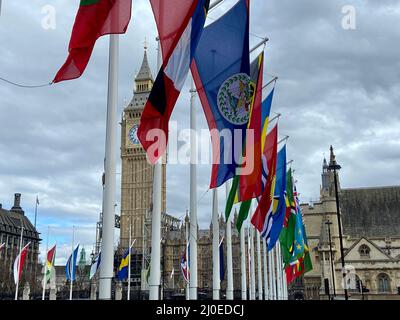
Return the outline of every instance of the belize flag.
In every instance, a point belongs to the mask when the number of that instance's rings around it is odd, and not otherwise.
[[[162,50],[163,64],[159,72],[141,117],[138,133],[138,137],[143,147],[146,151],[150,162],[154,164],[166,151],[168,140],[168,125],[171,114],[185,82],[187,75],[204,27],[209,7],[210,0],[197,0],[193,1],[171,0],[167,1],[163,0],[150,0],[156,21]]]
[[[213,149],[213,159],[212,174],[210,186],[211,189],[217,188],[236,175],[236,172],[242,161],[243,149],[243,144],[249,119],[249,115],[254,95],[250,77],[249,36],[249,0],[241,0],[220,18],[205,28],[199,43],[191,68],[192,73],[208,124],[211,134]]]

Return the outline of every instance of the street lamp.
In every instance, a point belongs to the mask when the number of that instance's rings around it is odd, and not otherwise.
[[[342,231],[341,219],[340,210],[339,197],[338,188],[337,177],[337,173],[341,168],[341,167],[336,161],[335,156],[333,152],[333,148],[331,145],[330,149],[331,155],[331,159],[330,164],[328,168],[329,171],[333,171],[334,175],[335,192],[336,204],[338,223],[339,236],[340,244],[341,257],[341,261],[343,276],[344,286],[345,300],[348,300],[348,295],[346,279],[345,265],[344,256],[343,240]]]
[[[328,231],[329,241],[331,266],[332,279],[333,292],[335,298],[336,296],[335,277],[334,268],[333,252],[332,247],[332,243],[330,227],[333,223],[332,222],[328,220],[328,221],[324,223],[328,226]]]

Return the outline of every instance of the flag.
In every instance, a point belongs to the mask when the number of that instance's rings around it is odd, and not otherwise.
[[[69,45],[69,54],[66,61],[56,75],[53,81],[55,83],[67,80],[76,79],[82,75],[88,63],[97,39],[102,36],[109,34],[121,34],[126,32],[131,16],[131,0],[81,0],[80,5],[75,20]]]
[[[149,281],[151,270],[151,265],[150,263],[146,273],[146,282],[149,283]]]
[[[129,268],[129,261],[131,257],[131,248],[128,248],[124,254],[119,267],[117,276],[120,281],[122,281],[128,278]]]
[[[16,258],[14,264],[14,279],[16,285],[19,281],[20,281],[22,272],[24,265],[25,259],[28,252],[28,248],[30,244],[30,241],[21,251],[17,257]]]
[[[172,279],[174,276],[174,271],[175,271],[173,267],[171,273],[170,278]]]
[[[39,205],[40,203],[39,202],[38,195],[36,198],[36,204]]]
[[[266,230],[262,233],[262,237],[266,238],[269,250],[272,250],[278,240],[283,227],[286,212],[287,204],[285,192],[286,190],[286,171],[287,166],[286,149],[286,145],[279,151],[277,159],[276,178],[275,190],[274,195],[274,204],[271,229],[270,230]]]
[[[271,92],[263,102],[261,107],[262,111],[261,123],[263,123],[262,138],[262,150],[264,150],[267,137],[267,131],[269,119],[272,103],[272,99],[274,91],[273,89]],[[240,180],[240,176],[236,176],[233,180],[232,186],[230,191],[228,197],[225,210],[225,214],[226,220],[228,220],[234,204],[239,203],[239,195],[238,189]],[[239,219],[237,223],[237,228],[240,233],[241,225],[248,217],[248,210],[250,206],[248,201],[246,204],[242,203],[242,210],[243,216],[241,217],[239,213]],[[266,183],[268,174],[267,172],[267,168],[262,165],[262,191]]]
[[[296,216],[294,233],[293,254],[292,252],[291,262],[297,261],[300,258],[304,256],[305,251],[308,251],[308,248],[306,244],[306,240],[304,232],[305,232],[305,228],[304,228],[302,215],[298,198],[296,200],[296,212],[297,210]]]
[[[4,247],[5,249],[5,243],[1,244],[0,245],[0,249],[1,251]]]
[[[78,244],[73,251],[73,252],[70,256],[67,262],[65,270],[66,272],[66,279],[68,280],[75,281],[76,279],[76,268],[78,252],[79,248],[79,244]]]
[[[100,266],[101,260],[101,251],[96,257],[93,262],[90,269],[90,273],[89,278],[90,280],[94,277],[98,270]]]
[[[247,201],[242,203],[241,204],[237,221],[236,226],[239,233],[241,232],[242,224],[243,226],[244,221],[246,221],[248,217],[252,202],[252,200]]]
[[[245,156],[240,176],[239,191],[239,200],[241,202],[253,199],[260,196],[262,192],[261,180],[262,170],[262,146],[261,142],[262,134],[261,112],[262,106],[263,76],[264,51],[252,62],[250,69],[251,86],[254,86],[254,91],[251,111],[249,116],[248,129],[246,136],[246,141]]]
[[[45,283],[48,283],[51,277],[52,272],[55,258],[56,250],[56,245],[54,245],[47,253],[45,269]]]
[[[292,283],[295,279],[312,270],[312,263],[311,258],[309,252],[307,252],[304,257],[297,260],[293,263],[287,267],[285,269],[286,276],[287,282],[288,284]]]
[[[189,282],[190,278],[189,269],[189,265],[188,260],[186,256],[186,250],[185,250],[181,257],[180,266],[183,277],[186,282]],[[188,245],[188,253],[189,251],[189,243]]]
[[[209,6],[210,0],[181,1],[175,0],[150,0],[156,21],[163,54],[163,65],[157,77],[141,117],[140,124],[137,135],[143,147],[147,152],[149,161],[154,164],[165,152],[168,140],[168,123],[172,112],[185,82],[192,61],[204,27]],[[156,137],[151,135],[156,134]]]
[[[210,130],[213,149],[213,162],[210,189],[217,188],[236,175],[236,171],[242,160],[243,143],[245,138],[249,115],[254,93],[250,84],[249,31],[249,0],[240,0],[231,9],[220,18],[205,28],[199,43],[191,69],[195,83]]]
[[[286,191],[288,206],[286,210],[285,219],[282,231],[280,236],[280,240],[282,252],[283,260],[286,267],[290,264],[290,260],[293,249],[296,215],[296,206],[294,196],[292,169],[290,168],[287,173],[286,184]]]
[[[222,282],[225,278],[225,271],[224,256],[223,243],[224,239],[223,237],[219,245],[219,251],[220,269],[220,281]]]
[[[265,187],[262,196],[260,197],[258,205],[256,211],[255,211],[251,221],[257,230],[263,234],[265,233],[269,233],[271,229],[273,220],[273,208],[275,189],[276,175],[277,153],[277,137],[278,129],[276,125],[267,136],[266,143],[263,155],[263,162],[267,169],[268,175]]]

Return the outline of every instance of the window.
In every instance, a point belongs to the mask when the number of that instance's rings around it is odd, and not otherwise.
[[[385,293],[390,292],[390,279],[388,275],[386,274],[381,274],[377,276],[378,288],[378,292],[381,293]]]
[[[364,244],[359,247],[359,249],[360,257],[363,258],[369,258],[370,256],[370,248],[366,245]]]

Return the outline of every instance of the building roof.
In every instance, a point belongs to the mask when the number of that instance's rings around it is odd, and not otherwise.
[[[343,222],[344,234],[356,238],[366,237],[369,238],[377,238],[400,237],[400,186],[392,187],[379,187],[369,188],[347,189],[341,189],[340,200]]]
[[[36,240],[40,240],[39,238],[39,234],[34,227],[27,217],[19,212],[16,212],[3,209],[0,209],[0,233],[9,233],[15,235],[20,235],[20,230],[21,224],[24,228],[24,237]]]

